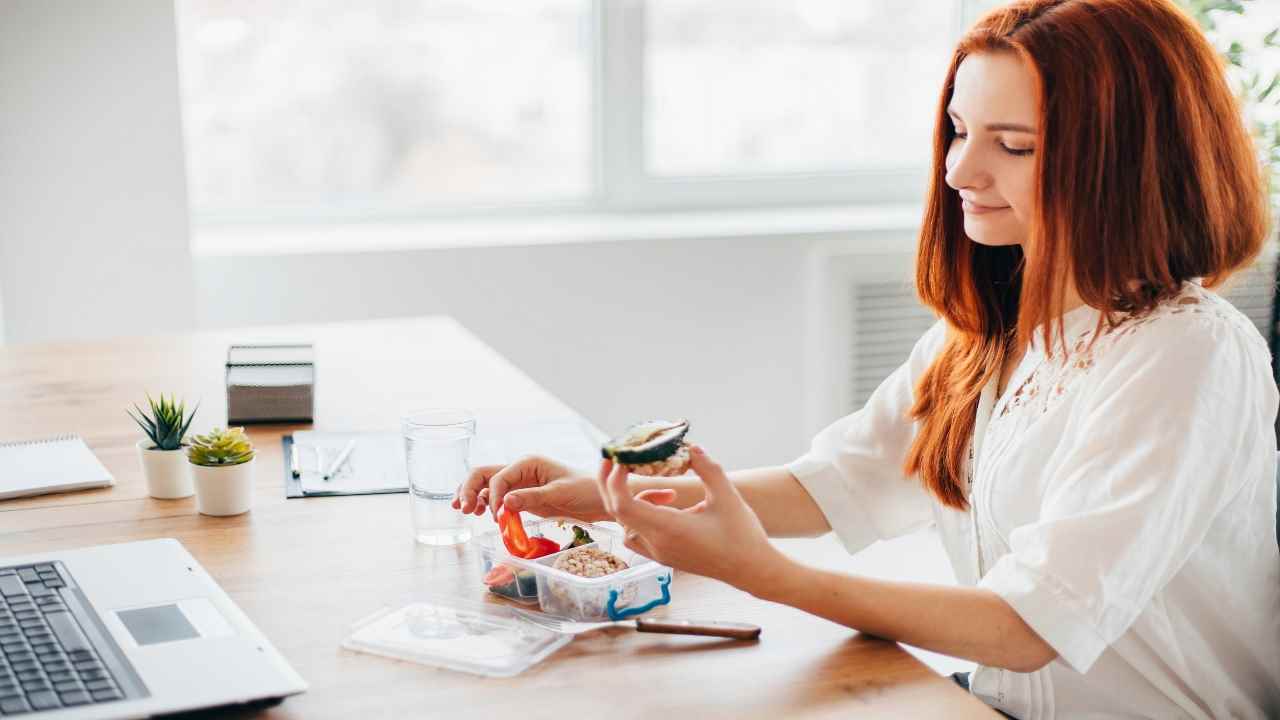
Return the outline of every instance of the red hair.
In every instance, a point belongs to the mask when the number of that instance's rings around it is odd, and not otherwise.
[[[1211,288],[1253,261],[1263,247],[1268,221],[1264,176],[1220,59],[1192,19],[1169,0],[1022,0],[986,14],[964,36],[953,55],[938,107],[931,183],[917,250],[916,287],[921,300],[945,319],[948,333],[942,351],[919,379],[909,416],[920,425],[903,467],[906,476],[918,473],[925,487],[947,506],[965,510],[964,470],[980,392],[1015,349],[1025,347],[1037,326],[1043,325],[1044,348],[1053,348],[1054,331],[1062,338],[1061,317],[1067,276],[1085,303],[1102,311],[1098,326],[1115,323],[1114,312],[1144,312],[1177,293],[1185,280],[1199,278]],[[944,183],[945,158],[956,133],[947,114],[957,69],[969,53],[1014,52],[1035,75],[1041,100],[1036,156],[1038,207],[1024,246],[984,246],[965,236],[960,198]]]

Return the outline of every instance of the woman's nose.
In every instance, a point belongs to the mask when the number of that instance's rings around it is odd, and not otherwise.
[[[982,169],[979,153],[973,152],[969,143],[954,143],[946,157],[946,165],[947,171],[944,179],[948,186],[956,190],[963,188],[982,187],[988,179],[987,173]]]

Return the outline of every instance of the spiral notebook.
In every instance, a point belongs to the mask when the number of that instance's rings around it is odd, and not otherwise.
[[[78,435],[63,435],[45,439],[18,442],[0,443],[0,500],[33,495],[109,486],[115,483],[112,476]]]

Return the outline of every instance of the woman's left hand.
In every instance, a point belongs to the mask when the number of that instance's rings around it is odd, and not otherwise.
[[[691,467],[705,486],[705,499],[687,509],[679,510],[647,502],[643,496],[634,498],[627,488],[627,469],[607,459],[602,462],[597,478],[606,509],[626,530],[625,545],[635,552],[677,569],[715,578],[757,595],[772,583],[787,560],[769,541],[761,523],[722,469],[699,446],[690,445]]]

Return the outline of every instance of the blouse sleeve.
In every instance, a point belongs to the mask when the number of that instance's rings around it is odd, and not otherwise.
[[[945,321],[939,320],[915,345],[908,359],[880,384],[861,409],[832,423],[813,438],[809,451],[786,466],[816,502],[849,553],[855,553],[877,540],[894,537],[927,525],[932,519],[930,499],[917,479],[903,477],[902,468],[917,427],[907,414],[913,403],[914,385],[941,349],[945,336]]]
[[[1068,432],[1077,439],[1061,458],[1050,461],[1039,520],[1009,533],[1010,552],[997,562],[978,584],[997,593],[1077,672],[1086,673],[1105,648],[1121,637],[1158,592],[1175,575],[1206,536],[1217,515],[1245,484],[1269,473],[1276,446],[1272,423],[1277,407],[1277,389],[1271,378],[1268,353],[1257,334],[1210,315],[1173,315],[1118,340],[1095,369]]]

